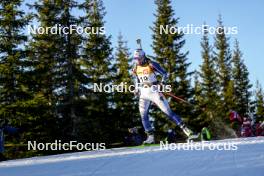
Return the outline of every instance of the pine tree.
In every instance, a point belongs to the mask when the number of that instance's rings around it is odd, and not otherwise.
[[[115,108],[115,115],[113,116],[114,128],[116,132],[115,136],[125,137],[123,135],[127,133],[128,128],[134,127],[138,125],[140,122],[139,113],[133,113],[133,114],[130,112],[136,112],[138,111],[138,107],[137,102],[133,93],[128,91],[127,93],[125,89],[123,89],[122,92],[118,92],[114,93],[114,99],[116,107]],[[131,72],[132,66],[132,62],[131,55],[127,46],[127,42],[123,39],[123,37],[121,33],[119,33],[118,38],[118,43],[116,48],[115,59],[115,63],[116,71],[115,80],[114,84],[117,85],[124,84],[122,85],[127,85],[126,87],[133,85],[132,77]]]
[[[78,134],[77,125],[80,116],[83,116],[83,108],[82,103],[80,100],[80,82],[85,79],[81,71],[79,49],[81,42],[81,36],[77,34],[74,30],[67,33],[58,29],[54,35],[48,30],[46,34],[32,34],[32,40],[30,43],[29,49],[32,53],[30,59],[34,67],[31,74],[35,74],[33,86],[34,92],[40,92],[50,105],[47,111],[58,123],[57,127],[61,133],[61,138],[69,141],[69,137],[77,139],[76,138]],[[81,20],[77,19],[70,13],[79,6],[74,0],[71,1],[44,1],[30,6],[38,11],[36,15],[40,27],[47,29],[51,27],[70,28],[74,25],[79,25]]]
[[[217,77],[219,90],[220,92],[221,102],[219,105],[219,109],[221,109],[222,113],[222,118],[227,120],[227,114],[229,111],[230,105],[226,103],[228,102],[227,98],[231,98],[227,96],[228,90],[229,85],[230,87],[230,81],[232,77],[231,64],[231,53],[229,45],[229,38],[226,36],[221,16],[219,16],[218,23],[217,31],[215,39],[215,44],[214,59],[216,60],[217,66],[217,73],[218,73]]]
[[[191,121],[191,125],[192,127],[194,126],[198,129],[202,128],[200,127],[206,126],[205,123],[205,122],[207,119],[206,114],[202,111],[204,111],[204,97],[202,93],[203,89],[201,81],[199,75],[200,75],[198,71],[195,71],[194,76],[194,94],[192,102],[194,105],[194,117],[196,118]]]
[[[0,4],[0,58],[1,65],[0,66],[0,100],[1,104],[0,109],[0,114],[1,118],[6,118],[11,119],[11,124],[16,127],[26,127],[25,131],[19,140],[20,143],[25,143],[30,140],[35,140],[50,141],[54,132],[52,132],[54,121],[50,121],[51,117],[49,112],[46,111],[50,106],[49,102],[44,98],[42,93],[33,91],[34,84],[33,83],[34,76],[31,72],[33,65],[29,58],[29,52],[26,48],[27,42],[27,36],[22,32],[31,19],[31,16],[27,15],[20,9],[22,1],[15,0],[1,1]],[[38,153],[38,151],[30,152],[25,153]]]
[[[59,85],[65,80],[60,80],[60,68],[63,63],[64,56],[62,50],[64,41],[62,36],[59,34],[52,34],[48,31],[44,33],[39,33],[36,31],[31,31],[31,39],[27,48],[29,55],[27,59],[29,63],[29,68],[27,72],[28,77],[31,78],[28,82],[29,88],[36,96],[35,113],[34,118],[28,120],[32,133],[29,137],[34,139],[38,139],[44,141],[49,141],[56,138],[56,134],[61,136],[58,132],[57,126],[58,122],[56,110],[56,106],[58,99],[57,94]],[[34,16],[39,25],[34,27],[46,29],[54,26],[59,23],[59,16],[61,13],[60,5],[62,5],[57,1],[44,1],[40,2],[36,2],[28,7],[35,10]]]
[[[234,82],[234,92],[235,98],[234,102],[236,103],[235,105],[235,109],[241,116],[245,116],[249,111],[250,98],[251,94],[250,89],[252,86],[250,83],[248,76],[249,76],[249,73],[243,59],[242,58],[242,54],[240,50],[238,41],[236,39],[235,44],[235,48],[234,50],[232,59],[233,67],[232,73]]]
[[[217,59],[212,55],[213,50],[211,45],[209,43],[209,39],[207,29],[205,26],[204,32],[205,32],[201,42],[202,52],[201,51],[203,62],[200,67],[201,87],[201,97],[199,103],[198,101],[199,106],[200,114],[197,114],[197,120],[201,120],[201,126],[207,126],[211,132],[214,138],[222,138],[227,136],[234,135],[233,131],[229,127],[225,125],[223,117],[226,115],[223,112],[222,102],[224,101],[228,104],[232,104],[233,94],[234,89],[233,82],[229,80],[224,94],[226,98],[221,100],[220,96],[223,95],[218,93],[221,89],[219,75],[217,71],[217,67],[219,63]]]
[[[30,19],[20,8],[22,2],[17,0],[2,0],[0,3],[0,106],[0,117],[10,119],[13,125],[15,124],[17,125],[22,123],[24,117],[29,115],[28,107],[30,103],[28,100],[30,100],[32,95],[28,89],[26,82],[25,73],[24,69],[28,66],[25,60],[26,56],[25,46],[27,39],[26,35],[22,32],[28,23]]]
[[[156,19],[154,23],[154,27],[152,27],[153,35],[152,34],[153,42],[152,47],[154,51],[157,60],[167,71],[169,75],[169,84],[171,84],[173,89],[173,93],[187,100],[191,98],[193,92],[191,88],[190,81],[191,72],[188,72],[188,68],[190,65],[187,60],[187,56],[188,52],[185,53],[181,51],[186,41],[183,39],[184,35],[182,32],[178,31],[175,33],[160,31],[161,27],[166,28],[177,27],[178,22],[179,18],[174,18],[174,12],[172,8],[170,0],[156,0],[155,3],[157,7],[157,10],[155,15]],[[190,108],[182,104],[175,103],[171,104],[172,109],[176,109],[178,114],[179,114],[187,119],[184,120],[188,121],[190,114]],[[156,125],[160,123],[161,128],[164,124],[164,123],[156,121]]]
[[[85,96],[86,100],[89,104],[86,107],[87,113],[86,119],[83,119],[83,128],[87,132],[82,134],[85,135],[87,140],[100,141],[108,142],[111,140],[111,136],[109,132],[113,128],[107,124],[111,124],[112,118],[111,120],[112,106],[112,93],[102,92],[94,92],[93,90],[94,84],[101,85],[99,84],[106,85],[112,83],[113,76],[112,59],[112,50],[111,46],[110,37],[103,33],[94,34],[86,35],[84,39],[84,46],[82,54],[83,56],[82,63],[83,71],[87,78],[86,88],[85,92],[87,92]],[[85,27],[95,27],[98,29],[104,27],[104,22],[103,18],[105,15],[105,11],[102,0],[86,0],[82,5],[82,9],[86,12],[85,20],[82,25]]]
[[[256,85],[255,100],[255,109],[256,117],[256,121],[264,121],[264,93],[262,88],[259,82],[257,81]]]
[[[61,74],[56,76],[65,82],[58,87],[62,92],[56,96],[62,97],[59,101],[60,111],[65,121],[65,127],[63,131],[68,133],[69,136],[77,140],[81,135],[78,127],[82,117],[85,116],[83,100],[80,99],[81,94],[80,91],[82,87],[80,83],[85,83],[85,78],[81,69],[81,57],[79,53],[81,42],[81,34],[79,34],[75,31],[70,32],[62,34],[63,40],[63,49],[61,49],[63,56],[62,60],[59,61],[61,64],[59,69]],[[78,18],[72,15],[72,11],[77,9],[80,5],[74,0],[66,0],[61,2],[60,6],[61,8],[61,16],[59,17],[59,21],[62,27],[69,28],[75,25],[79,27],[83,20],[82,18]]]
[[[115,66],[117,70],[116,69],[117,74],[116,72],[118,82],[128,82],[126,83],[131,84],[134,82],[131,80],[131,76],[129,72],[132,68],[132,64],[131,53],[130,54],[129,49],[127,46],[127,41],[124,40],[122,35],[123,34],[119,33],[118,38],[118,43],[116,48],[115,59]]]
[[[200,65],[200,70],[199,75],[201,79],[200,83],[201,85],[201,97],[199,103],[198,101],[199,106],[204,108],[204,110],[201,115],[204,118],[203,121],[204,124],[208,124],[212,123],[212,122],[217,119],[212,119],[212,115],[208,115],[208,112],[215,112],[214,116],[217,116],[215,111],[217,108],[219,102],[219,98],[217,94],[218,89],[217,85],[217,81],[216,64],[214,58],[213,60],[212,51],[212,47],[209,42],[209,38],[206,26],[205,28],[205,32],[202,38],[201,45],[202,49],[201,53],[202,59],[203,61],[201,67]]]
[[[235,88],[234,81],[232,80],[230,80],[226,91],[225,94],[225,102],[228,106],[228,110],[229,109],[231,110],[236,109],[236,102],[237,100],[235,96]]]

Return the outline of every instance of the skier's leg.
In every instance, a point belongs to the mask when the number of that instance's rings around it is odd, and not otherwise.
[[[153,98],[153,102],[167,115],[169,119],[178,125],[179,125],[183,122],[182,121],[179,115],[178,115],[172,111],[168,103],[168,102],[162,93],[158,93],[158,92],[154,94]]]
[[[142,123],[145,131],[147,134],[147,139],[142,143],[146,144],[150,144],[154,143],[154,132],[152,127],[151,126],[149,119],[148,113],[150,106],[151,102],[148,100],[141,98],[140,99],[139,104],[139,108],[141,116]]]
[[[153,100],[154,103],[167,115],[169,119],[178,125],[188,137],[192,135],[193,133],[189,128],[188,129],[184,123],[183,124],[181,117],[176,114],[172,111],[167,100],[163,94],[161,93],[155,93],[152,100]]]
[[[153,131],[153,130],[150,123],[148,113],[150,106],[151,102],[148,100],[141,98],[140,97],[139,104],[139,109],[141,117],[141,119],[145,132],[148,132]]]

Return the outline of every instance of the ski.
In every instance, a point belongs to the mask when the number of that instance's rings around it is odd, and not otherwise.
[[[186,141],[189,142],[194,141],[198,141],[200,137],[200,133],[196,133],[198,134],[192,134],[189,136],[188,137]]]

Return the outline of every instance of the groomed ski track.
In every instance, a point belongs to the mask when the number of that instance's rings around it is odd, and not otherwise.
[[[249,138],[241,138],[212,141],[206,144],[204,150],[160,150],[160,146],[156,146],[112,149],[102,151],[82,152],[49,156],[37,157],[0,162],[0,176],[212,176],[264,176],[264,137],[253,137]],[[237,150],[209,150],[208,145],[212,146],[229,144],[231,143],[237,145]],[[202,145],[198,141],[197,145]]]

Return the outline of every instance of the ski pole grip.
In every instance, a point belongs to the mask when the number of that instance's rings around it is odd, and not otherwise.
[[[142,39],[137,39],[136,41],[139,47],[139,49],[142,49],[141,40]]]

